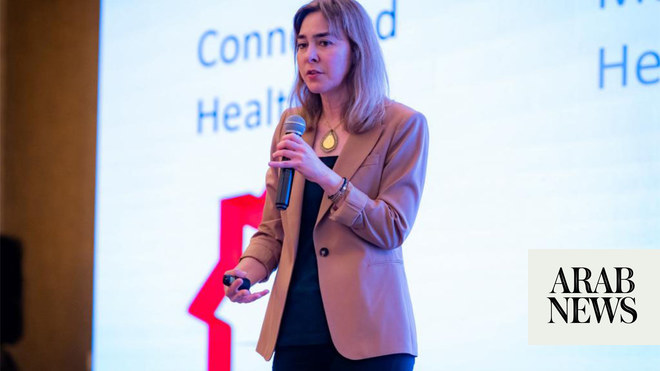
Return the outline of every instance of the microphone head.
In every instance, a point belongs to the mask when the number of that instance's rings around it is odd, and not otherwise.
[[[306,127],[306,122],[301,116],[297,115],[292,115],[287,117],[284,123],[284,131],[286,134],[293,133],[302,136],[305,131]]]

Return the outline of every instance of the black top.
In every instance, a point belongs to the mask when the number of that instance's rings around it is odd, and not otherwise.
[[[317,260],[313,239],[313,232],[324,192],[317,183],[305,181],[298,246],[289,289],[277,341],[277,346],[309,345],[332,343],[323,306],[319,285]],[[338,156],[320,157],[326,166],[333,168]]]

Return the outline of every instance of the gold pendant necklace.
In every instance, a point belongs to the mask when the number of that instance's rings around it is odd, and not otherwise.
[[[330,131],[323,136],[321,143],[321,149],[325,152],[327,153],[332,151],[337,148],[338,142],[338,137],[334,130],[334,128],[331,128],[326,124],[330,129]],[[341,122],[339,124],[335,126],[335,128],[339,126]]]

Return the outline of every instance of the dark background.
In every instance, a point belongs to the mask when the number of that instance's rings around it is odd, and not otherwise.
[[[0,0],[0,140],[1,234],[20,241],[22,248],[22,337],[13,344],[3,344],[3,349],[9,353],[21,370],[86,370],[91,346],[95,166],[99,16],[99,2],[86,0]]]

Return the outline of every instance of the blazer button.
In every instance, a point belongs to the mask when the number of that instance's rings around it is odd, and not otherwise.
[[[326,248],[324,247],[320,249],[320,254],[323,258],[324,257],[328,256],[329,252],[330,251]]]

